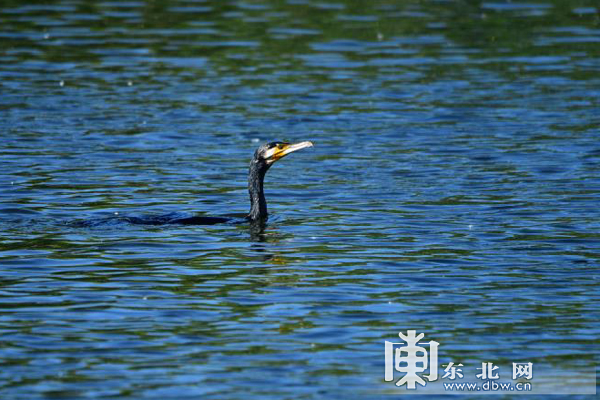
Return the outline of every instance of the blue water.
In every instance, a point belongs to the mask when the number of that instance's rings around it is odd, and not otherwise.
[[[376,398],[395,385],[384,381],[384,341],[397,341],[399,331],[415,330],[440,343],[440,364],[463,362],[470,381],[475,381],[474,368],[484,362],[495,362],[509,382],[512,362],[534,362],[535,372],[557,370],[574,375],[597,368],[600,325],[598,309],[600,241],[600,9],[595,1],[468,2],[436,1],[162,1],[104,2],[65,0],[53,2],[3,1],[0,12],[0,399],[144,399],[299,399]],[[264,232],[252,232],[247,225],[181,226],[143,226],[117,222],[117,216],[145,217],[176,212],[215,216],[248,212],[247,167],[256,146],[272,140],[313,141],[316,146],[288,156],[269,171],[264,183],[271,216]]]

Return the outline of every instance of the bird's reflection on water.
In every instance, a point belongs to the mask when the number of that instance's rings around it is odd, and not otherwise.
[[[266,231],[267,225],[265,221],[255,221],[250,223],[248,232],[250,241],[253,242],[250,246],[251,251],[256,254],[252,256],[266,262],[270,262],[277,258],[277,255],[269,250],[268,244],[270,243],[279,241],[277,233],[272,231]]]
[[[265,221],[259,220],[261,221],[254,221],[250,222],[249,228],[250,240],[254,242],[267,242],[267,234],[265,233],[266,225]]]

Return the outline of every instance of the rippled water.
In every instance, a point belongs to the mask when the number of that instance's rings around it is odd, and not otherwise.
[[[600,8],[595,1],[468,2],[458,1],[159,1],[104,2],[67,0],[53,2],[4,0],[0,7],[0,222],[2,227],[0,251],[0,398],[226,398],[279,399],[372,398],[392,384],[383,382],[383,342],[411,328],[440,343],[440,363],[459,362],[471,367],[492,361],[502,366],[501,377],[509,377],[511,362],[533,362],[537,371],[559,369],[567,371],[594,370],[599,353],[598,266],[600,255],[600,141]],[[265,182],[271,217],[264,233],[251,233],[247,225],[183,226],[141,226],[119,223],[78,228],[73,222],[94,221],[116,215],[138,216],[182,212],[216,215],[248,212],[247,162],[259,143],[275,140],[314,140],[315,147],[290,156],[272,168]]]

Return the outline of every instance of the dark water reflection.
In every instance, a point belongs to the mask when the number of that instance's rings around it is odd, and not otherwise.
[[[584,370],[594,368],[598,347],[599,172],[600,82],[600,9],[595,1],[469,2],[423,1],[171,1],[100,2],[86,1],[28,2],[4,0],[0,8],[0,161],[0,221],[3,227],[0,260],[1,397],[121,398],[370,398],[383,387],[383,341],[397,338],[397,331],[414,329],[441,343],[441,360],[465,363],[531,361],[540,369]],[[264,232],[250,232],[247,226],[228,225],[204,227],[109,224],[79,229],[68,222],[118,215],[162,214],[171,212],[242,213],[247,211],[246,172],[248,160],[258,143],[275,139],[315,141],[316,148],[288,157],[270,171],[265,184],[272,217]]]

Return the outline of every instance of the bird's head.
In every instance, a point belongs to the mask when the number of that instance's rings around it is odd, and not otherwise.
[[[266,221],[268,215],[266,202],[263,190],[263,180],[266,173],[271,166],[277,161],[291,153],[314,145],[310,141],[306,141],[293,144],[284,142],[272,142],[261,145],[255,152],[254,156],[250,164],[248,179],[248,186],[251,204],[251,209],[248,215],[248,219],[252,221]]]
[[[293,144],[284,142],[272,142],[261,145],[256,151],[254,157],[253,162],[263,164],[268,169],[272,164],[291,153],[308,147],[312,147],[313,143],[309,141],[305,141]]]

